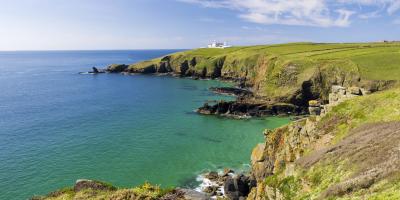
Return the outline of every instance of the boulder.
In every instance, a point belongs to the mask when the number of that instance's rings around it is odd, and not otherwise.
[[[225,194],[229,199],[233,200],[237,200],[245,198],[249,193],[251,188],[250,187],[250,182],[251,182],[249,177],[242,174],[243,175],[241,175],[234,177],[228,177],[225,182],[224,187]]]
[[[215,181],[219,179],[219,174],[217,172],[213,171],[211,172],[210,172],[206,174],[205,173],[205,178],[206,178],[212,181]]]

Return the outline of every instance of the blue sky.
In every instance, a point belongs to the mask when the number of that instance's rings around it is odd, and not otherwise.
[[[356,42],[390,40],[400,40],[400,0],[0,0],[0,50],[62,50],[95,49],[153,49],[194,48],[207,45],[212,40],[226,41],[234,45],[246,45],[279,43],[305,41],[320,42]]]

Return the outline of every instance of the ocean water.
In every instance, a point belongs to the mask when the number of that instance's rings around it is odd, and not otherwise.
[[[289,119],[273,117],[264,119],[236,120],[195,114],[193,110],[202,105],[206,100],[229,99],[234,97],[217,95],[208,91],[208,87],[227,85],[223,82],[174,78],[165,76],[126,75],[114,74],[82,75],[77,72],[87,71],[93,66],[105,66],[112,63],[131,63],[164,55],[178,50],[137,50],[133,51],[71,51],[27,52],[0,52],[0,199],[26,199],[34,195],[41,195],[62,187],[73,185],[76,180],[82,178],[103,180],[120,187],[130,187],[147,181],[164,187],[175,186],[193,186],[195,178],[201,172],[229,167],[239,169],[247,167],[252,147],[263,140],[262,129],[273,128],[288,123]]]

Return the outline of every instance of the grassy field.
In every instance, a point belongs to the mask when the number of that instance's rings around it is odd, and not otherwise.
[[[288,44],[257,46],[243,47],[236,47],[224,49],[198,49],[180,53],[182,55],[191,57],[192,56],[216,57],[227,56],[231,57],[237,60],[246,58],[250,60],[252,56],[256,57],[260,55],[266,55],[272,57],[278,57],[287,62],[294,62],[307,61],[311,63],[317,63],[341,60],[345,60],[356,65],[359,69],[363,78],[375,80],[400,80],[400,43],[348,43],[340,44],[318,43],[290,43]],[[248,63],[253,63],[256,61],[250,62]]]

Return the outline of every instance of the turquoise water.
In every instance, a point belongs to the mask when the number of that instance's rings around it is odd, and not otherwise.
[[[80,75],[76,72],[85,71],[94,66],[105,66],[111,63],[130,63],[167,54],[177,50],[154,50],[150,51],[66,51],[44,52],[0,52],[0,199],[26,199],[36,194],[44,194],[59,188],[73,185],[76,179],[84,178],[104,180],[121,187],[133,186],[147,181],[164,186],[191,186],[197,174],[205,170],[219,169],[224,167],[243,168],[249,162],[250,152],[255,144],[262,141],[262,129],[280,126],[288,122],[288,118],[276,118],[245,120],[237,120],[197,115],[192,111],[205,101],[212,99],[232,99],[232,97],[216,95],[207,90],[211,86],[225,85],[217,81],[205,81],[141,75],[130,76],[115,74]]]

